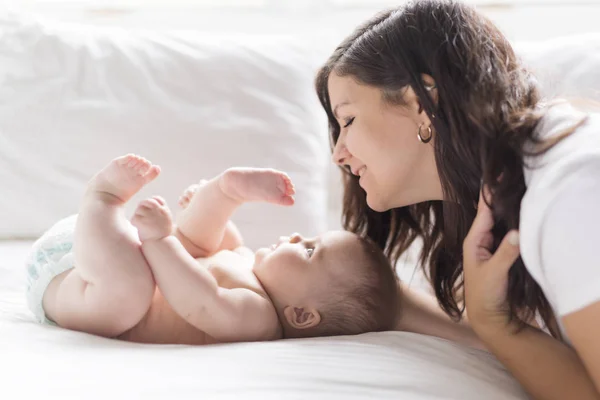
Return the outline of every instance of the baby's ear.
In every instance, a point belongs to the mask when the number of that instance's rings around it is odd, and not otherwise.
[[[321,320],[321,316],[318,310],[311,308],[305,307],[287,306],[284,310],[284,314],[287,322],[292,328],[300,330],[305,329],[311,328],[317,326]]]

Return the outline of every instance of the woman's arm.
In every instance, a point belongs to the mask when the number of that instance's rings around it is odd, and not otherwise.
[[[592,400],[600,399],[599,395],[583,364],[575,351],[549,335],[535,328],[527,326],[518,333],[516,326],[501,324],[495,324],[483,323],[474,325],[475,330],[482,340],[492,352],[508,369],[534,399],[547,400],[561,400],[565,399]]]
[[[527,326],[519,332],[514,324],[509,324],[506,303],[509,270],[519,256],[518,237],[517,232],[509,232],[493,255],[488,248],[492,241],[490,230],[493,225],[493,217],[487,205],[480,199],[477,216],[463,245],[466,307],[472,327],[485,344],[519,381],[528,393],[536,399],[599,399],[600,396],[578,355],[566,345],[537,329]]]
[[[562,320],[567,334],[571,340],[575,349],[580,356],[589,374],[592,378],[598,391],[600,391],[600,301],[583,309],[565,316]]]
[[[487,349],[467,322],[465,317],[459,322],[453,321],[439,306],[435,297],[426,293],[410,287],[403,282],[400,282],[399,316],[396,327],[396,330],[416,333],[434,336],[449,340],[478,349]]]
[[[587,163],[584,168],[578,170],[576,175],[569,178],[547,212],[541,239],[543,270],[547,282],[553,291],[555,304],[566,334],[587,370],[587,374],[591,377],[600,393],[600,259],[598,255],[598,228],[600,224],[600,181],[598,175],[600,163]]]

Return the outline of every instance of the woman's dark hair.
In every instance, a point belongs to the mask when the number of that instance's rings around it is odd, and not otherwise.
[[[490,188],[495,225],[493,231],[495,248],[510,229],[519,229],[520,202],[526,190],[523,168],[524,157],[541,154],[553,145],[536,139],[534,131],[544,113],[538,106],[540,95],[534,78],[520,63],[507,39],[488,19],[460,2],[440,0],[425,0],[413,2],[379,14],[359,28],[339,45],[316,76],[316,91],[328,117],[332,146],[336,143],[341,129],[333,114],[328,91],[328,80],[331,73],[351,77],[359,82],[381,89],[384,101],[402,106],[402,90],[409,86],[414,90],[422,107],[432,122],[435,133],[434,151],[445,200],[424,202],[379,213],[368,208],[364,192],[358,184],[358,179],[344,168],[344,201],[343,224],[346,229],[368,237],[375,241],[394,264],[418,237],[423,241],[421,261],[432,283],[437,299],[446,313],[459,320],[463,313],[462,245],[476,214],[476,208],[482,183]],[[554,335],[558,335],[549,303],[519,258],[509,273],[508,300],[511,318],[526,322],[538,311]],[[439,99],[436,105],[430,96],[422,80],[422,74],[429,74],[435,81]],[[539,146],[537,153],[527,153],[524,145],[529,142]]]

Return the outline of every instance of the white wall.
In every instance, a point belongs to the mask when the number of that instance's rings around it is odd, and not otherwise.
[[[55,19],[96,24],[151,29],[190,29],[211,32],[294,33],[309,32],[313,34],[317,33],[341,38],[348,34],[354,27],[384,7],[374,6],[335,7],[327,3],[316,1],[299,0],[296,7],[278,7],[276,1],[270,0],[273,4],[262,10],[250,7],[217,9],[197,6],[158,6],[132,7],[119,6],[117,1],[111,3],[97,2],[83,8],[76,5],[73,0],[60,3],[28,3],[21,0],[11,0],[6,4],[20,9],[41,14]],[[561,3],[569,4],[535,3],[542,0],[523,2],[516,0],[514,5],[481,5],[476,7],[495,21],[511,40],[534,40],[590,32],[600,32],[600,0],[592,0],[578,1],[566,0]]]

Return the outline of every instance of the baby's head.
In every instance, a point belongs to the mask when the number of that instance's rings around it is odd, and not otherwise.
[[[257,250],[254,271],[275,306],[284,331],[284,337],[301,337],[347,335],[393,329],[399,295],[394,271],[382,251],[372,242],[346,231],[333,231],[312,239],[306,239],[299,235],[281,238],[279,244]]]

